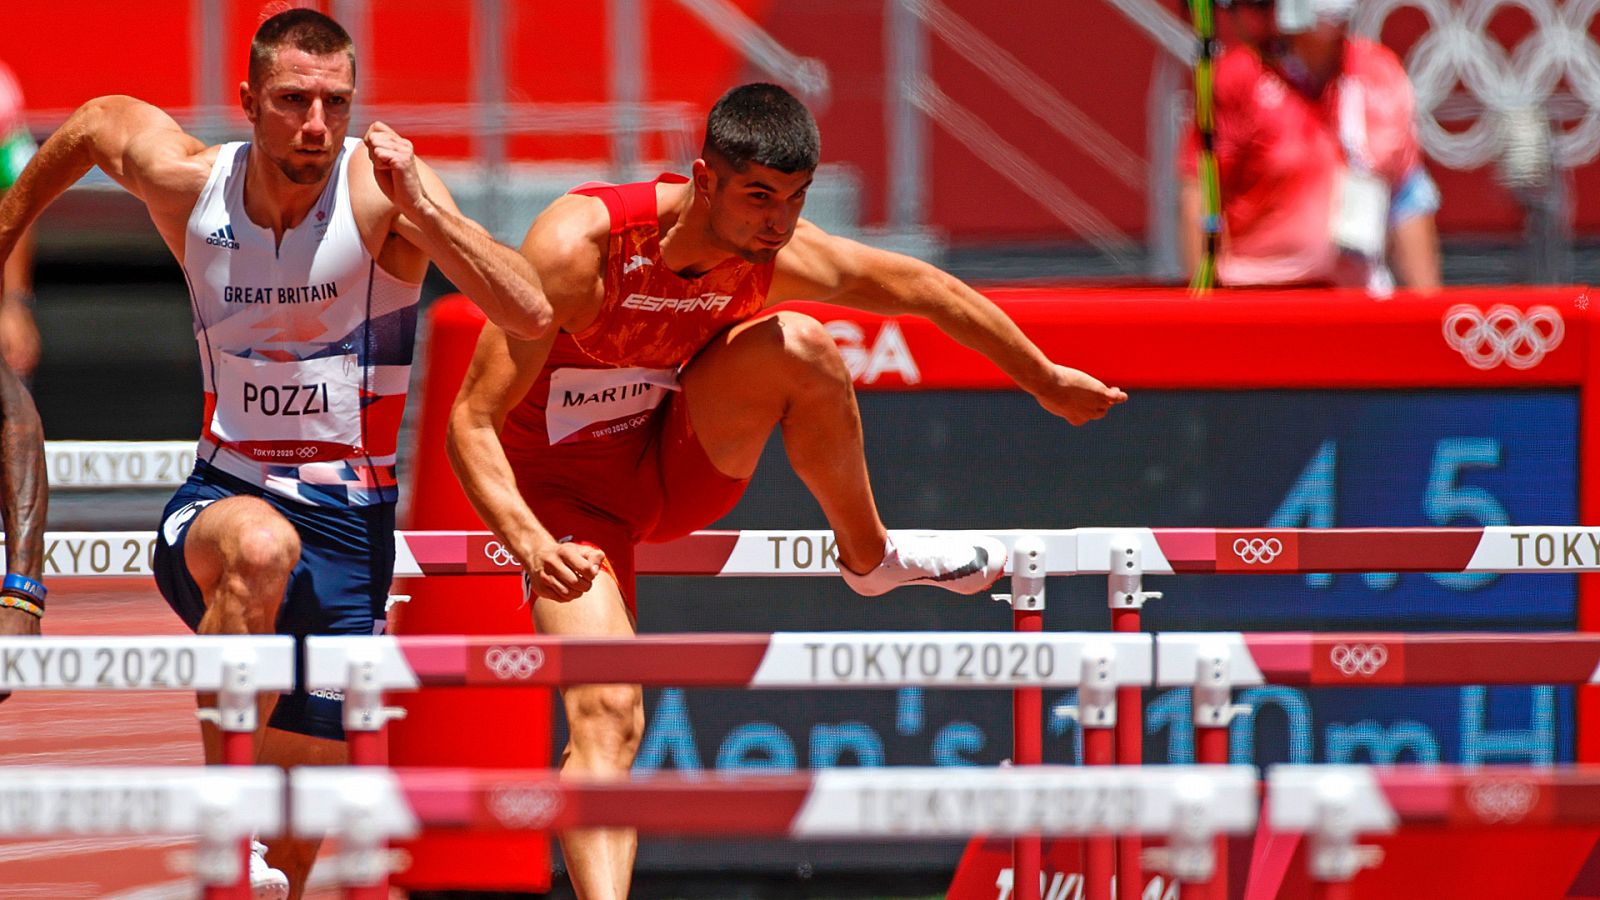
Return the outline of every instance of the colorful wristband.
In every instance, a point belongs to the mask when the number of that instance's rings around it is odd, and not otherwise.
[[[42,619],[44,612],[42,607],[30,601],[20,597],[0,594],[0,608],[14,608],[19,609],[36,617]]]
[[[0,592],[12,592],[23,595],[41,607],[43,607],[47,593],[45,586],[39,581],[17,573],[7,573],[0,585]]]

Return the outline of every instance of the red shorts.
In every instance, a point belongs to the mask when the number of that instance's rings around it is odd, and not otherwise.
[[[529,448],[507,448],[522,494],[538,519],[556,538],[595,545],[605,552],[631,614],[635,614],[635,545],[669,541],[710,525],[731,510],[745,491],[749,479],[734,479],[716,470],[694,432],[681,393],[671,395],[648,424],[621,440],[593,441],[521,452]]]

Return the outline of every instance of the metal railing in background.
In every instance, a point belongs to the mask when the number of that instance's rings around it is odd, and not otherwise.
[[[409,136],[470,136],[472,157],[463,163],[436,165],[466,211],[498,237],[516,244],[535,209],[578,181],[605,178],[620,181],[640,177],[652,163],[676,168],[695,158],[704,111],[689,102],[648,100],[649,42],[646,27],[653,0],[607,0],[607,100],[596,102],[528,102],[516,100],[510,88],[510,44],[519,15],[531,15],[528,5],[504,0],[471,0],[471,100],[463,103],[393,104],[358,103],[358,122],[385,121]],[[232,32],[226,4],[203,2],[190,7],[191,107],[167,109],[182,127],[209,143],[248,137],[248,127],[217,74],[227,69],[225,54],[236,52],[225,37]],[[831,87],[827,68],[821,61],[792,53],[728,0],[674,0],[677,4],[771,79],[789,86],[814,105],[825,104]],[[510,139],[530,135],[591,135],[609,138],[610,160],[596,165],[574,163],[522,164],[511,161]],[[857,178],[848,169],[830,165],[814,191],[812,205],[830,227],[853,231],[859,209]],[[334,0],[329,11],[349,31],[358,48],[371,48],[376,4],[369,0]],[[48,133],[64,122],[71,110],[32,110],[27,120],[34,131]],[[357,66],[357,91],[367,93],[371,66]],[[108,179],[96,172],[83,183],[89,189],[113,187]],[[646,159],[645,139],[652,137],[663,160]]]
[[[979,159],[1041,205],[1051,216],[1092,245],[1119,269],[1131,273],[1140,247],[1130,236],[1073,191],[1065,182],[1006,140],[979,115],[950,98],[934,81],[929,63],[928,38],[936,37],[1119,182],[1139,190],[1148,180],[1145,161],[1013,55],[938,0],[888,0],[885,12],[890,143],[890,230],[912,234],[927,232],[925,192],[931,181],[928,175],[928,134],[924,118],[950,134]]]

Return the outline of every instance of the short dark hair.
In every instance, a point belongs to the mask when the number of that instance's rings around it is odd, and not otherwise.
[[[273,62],[276,52],[284,47],[292,47],[308,54],[320,56],[343,52],[348,56],[354,76],[355,62],[353,42],[346,30],[331,18],[314,9],[294,8],[266,18],[257,30],[251,43],[248,73],[249,84],[259,86]]]
[[[820,134],[811,113],[796,97],[782,87],[768,83],[751,83],[732,88],[715,103],[708,117],[702,157],[718,156],[741,172],[751,162],[789,174],[816,169],[820,154]]]

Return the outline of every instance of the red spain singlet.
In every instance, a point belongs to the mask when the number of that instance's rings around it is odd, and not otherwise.
[[[712,523],[734,505],[747,483],[719,473],[706,457],[675,394],[679,370],[720,332],[761,312],[775,268],[730,258],[699,277],[685,278],[670,270],[662,260],[656,183],[687,183],[683,177],[669,174],[650,182],[621,185],[585,184],[572,192],[602,200],[610,213],[610,228],[601,308],[593,323],[576,333],[560,333],[533,388],[509,414],[500,435],[521,490],[537,517],[558,538],[591,543],[605,550],[631,609],[633,601],[633,544],[667,540]]]

